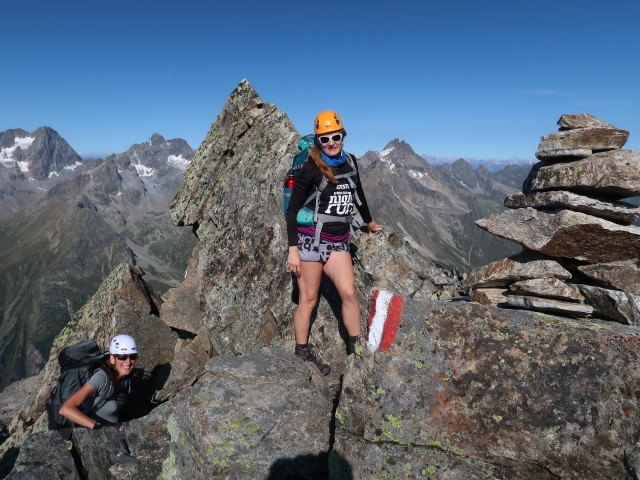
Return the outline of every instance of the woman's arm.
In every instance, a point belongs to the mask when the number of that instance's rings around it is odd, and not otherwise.
[[[59,414],[67,418],[71,421],[77,424],[88,428],[93,429],[97,422],[93,419],[83,413],[80,408],[83,403],[89,398],[93,396],[95,392],[94,388],[87,383],[68,398],[64,403],[60,409]]]

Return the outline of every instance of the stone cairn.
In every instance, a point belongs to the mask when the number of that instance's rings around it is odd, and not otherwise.
[[[505,205],[511,209],[477,221],[477,225],[494,235],[520,243],[524,247],[521,253],[473,270],[464,281],[470,288],[472,300],[482,304],[525,309],[577,317],[596,317],[631,325],[640,325],[640,227],[631,225],[640,218],[640,207],[620,200],[640,195],[640,150],[622,150],[629,133],[588,114],[562,115],[558,123],[559,131],[542,137],[536,155],[540,162],[533,167],[520,192],[505,198]]]

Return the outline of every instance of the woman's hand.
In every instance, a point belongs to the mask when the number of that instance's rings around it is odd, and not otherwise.
[[[287,263],[287,270],[289,271],[298,277],[300,277],[301,273],[300,268],[300,258],[299,251],[297,246],[290,246],[289,251]]]
[[[368,230],[369,236],[370,238],[373,232],[374,233],[382,231],[383,227],[372,220],[372,221],[366,224]]]

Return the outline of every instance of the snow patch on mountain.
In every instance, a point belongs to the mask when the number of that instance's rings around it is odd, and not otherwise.
[[[84,165],[80,162],[76,162],[72,165],[71,165],[63,167],[64,170],[75,170],[75,169],[83,166]]]
[[[13,153],[19,148],[23,150],[28,149],[35,139],[35,137],[16,137],[14,140],[14,145],[10,147],[0,148],[0,162],[5,163],[14,163]],[[29,171],[23,169],[23,166],[19,165],[22,172],[23,171]],[[24,162],[18,162],[21,163],[26,163]]]
[[[140,177],[150,177],[154,175],[155,171],[153,168],[147,167],[139,163],[137,164],[133,164],[137,172]]]
[[[385,157],[394,150],[395,147],[391,147],[393,148],[386,149],[380,152],[379,154],[381,157]]]
[[[393,171],[396,166],[391,160],[386,159],[383,157],[381,157],[381,161],[388,167],[390,171]]]
[[[183,171],[187,168],[190,163],[190,161],[186,159],[181,154],[177,156],[175,155],[170,155],[168,158],[168,163],[176,168],[177,168],[182,171]]]

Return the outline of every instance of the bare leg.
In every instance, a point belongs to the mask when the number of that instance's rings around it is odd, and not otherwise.
[[[330,255],[328,260],[324,266],[324,272],[332,281],[337,289],[342,301],[342,314],[344,324],[349,336],[356,336],[360,334],[360,308],[357,297],[355,285],[354,274],[351,256],[349,252],[337,252],[333,251]]]
[[[317,302],[322,273],[323,264],[321,262],[301,261],[300,264],[301,275],[298,279],[299,295],[299,302],[294,314],[294,327],[296,343],[302,345],[308,342],[309,335],[311,314]]]

